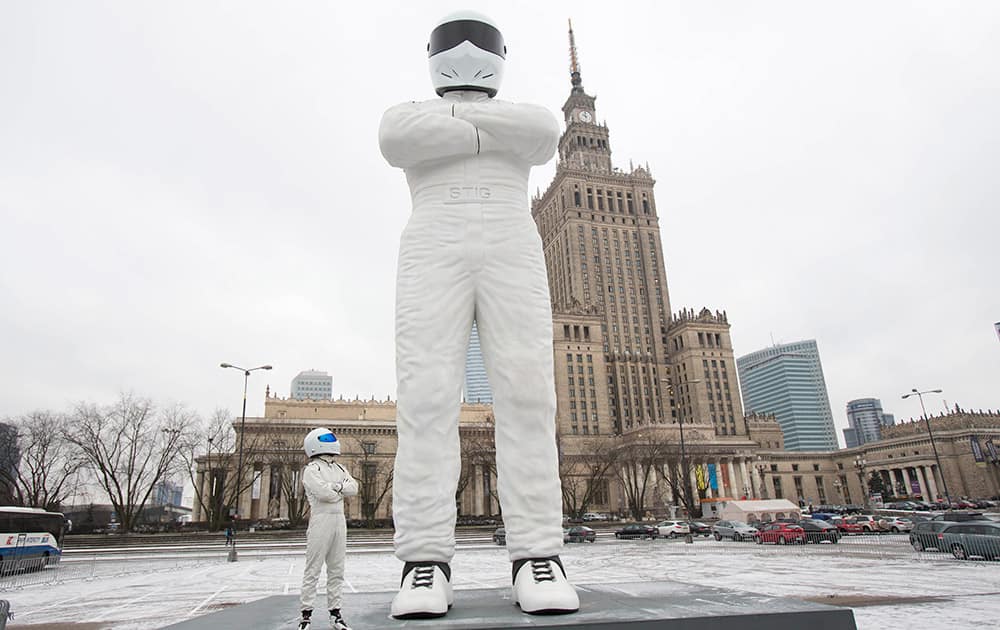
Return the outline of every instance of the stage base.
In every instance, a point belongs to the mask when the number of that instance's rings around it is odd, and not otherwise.
[[[345,594],[343,613],[353,630],[367,630],[405,628],[491,630],[518,628],[571,628],[591,630],[608,630],[622,628],[629,630],[827,630],[857,630],[852,610],[797,600],[674,582],[650,582],[578,586],[582,609],[573,615],[534,616],[521,613],[511,600],[511,589],[456,590],[453,609],[443,618],[419,620],[395,620],[388,615],[392,592]],[[170,630],[282,630],[295,628],[299,613],[297,596],[273,596],[170,626]],[[328,615],[320,597],[313,618],[313,629],[318,630],[329,628]]]

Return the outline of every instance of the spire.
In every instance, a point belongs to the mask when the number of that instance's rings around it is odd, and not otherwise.
[[[582,93],[583,91],[581,76],[571,19],[568,20],[569,26],[570,60],[570,69],[572,88],[572,93]]]

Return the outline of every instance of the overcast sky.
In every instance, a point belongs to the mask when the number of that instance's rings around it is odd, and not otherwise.
[[[333,374],[335,396],[395,397],[393,306],[398,237],[411,208],[403,174],[384,163],[376,142],[381,112],[396,102],[432,98],[425,49],[428,32],[439,17],[459,7],[487,11],[500,25],[510,49],[501,99],[540,103],[557,113],[569,92],[566,18],[573,18],[585,86],[609,126],[615,164],[649,163],[655,179],[672,308],[727,309],[737,356],[776,342],[817,339],[840,440],[847,400],[874,395],[901,418],[919,415],[919,403],[898,398],[912,387],[944,389],[927,406],[1000,407],[1000,343],[992,325],[1000,319],[1000,210],[1000,3],[849,2],[823,5],[797,2],[370,2],[197,2],[4,2],[0,13],[0,417],[42,408],[63,409],[80,400],[107,402],[126,389],[164,401],[183,401],[205,414],[220,406],[239,412],[242,378],[218,363],[275,366],[251,377],[248,414],[262,413],[264,385],[286,396],[294,374],[313,367]],[[532,187],[546,188],[555,170],[553,162],[532,172]]]

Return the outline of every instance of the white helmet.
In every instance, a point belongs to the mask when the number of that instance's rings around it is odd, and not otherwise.
[[[341,455],[341,446],[335,435],[328,428],[316,428],[309,432],[304,441],[304,449],[307,456],[311,457],[324,454],[335,455]]]
[[[428,45],[429,67],[432,83],[438,95],[454,90],[475,90],[485,92],[492,98],[496,95],[502,79],[506,49],[502,35],[493,21],[485,15],[469,11],[461,11],[449,15],[442,19],[432,31]]]

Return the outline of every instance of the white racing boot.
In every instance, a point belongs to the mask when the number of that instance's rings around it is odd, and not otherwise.
[[[447,613],[453,602],[453,591],[450,582],[450,568],[447,563],[437,562],[407,562],[404,566],[400,589],[391,604],[391,616],[398,619],[441,617]]]
[[[330,609],[330,626],[332,630],[351,630],[350,628],[341,616],[340,609]]]
[[[558,556],[517,560],[513,565],[513,592],[515,604],[519,605],[522,611],[531,614],[563,614],[576,612],[579,608],[579,598],[574,588],[567,580],[563,566]]]

